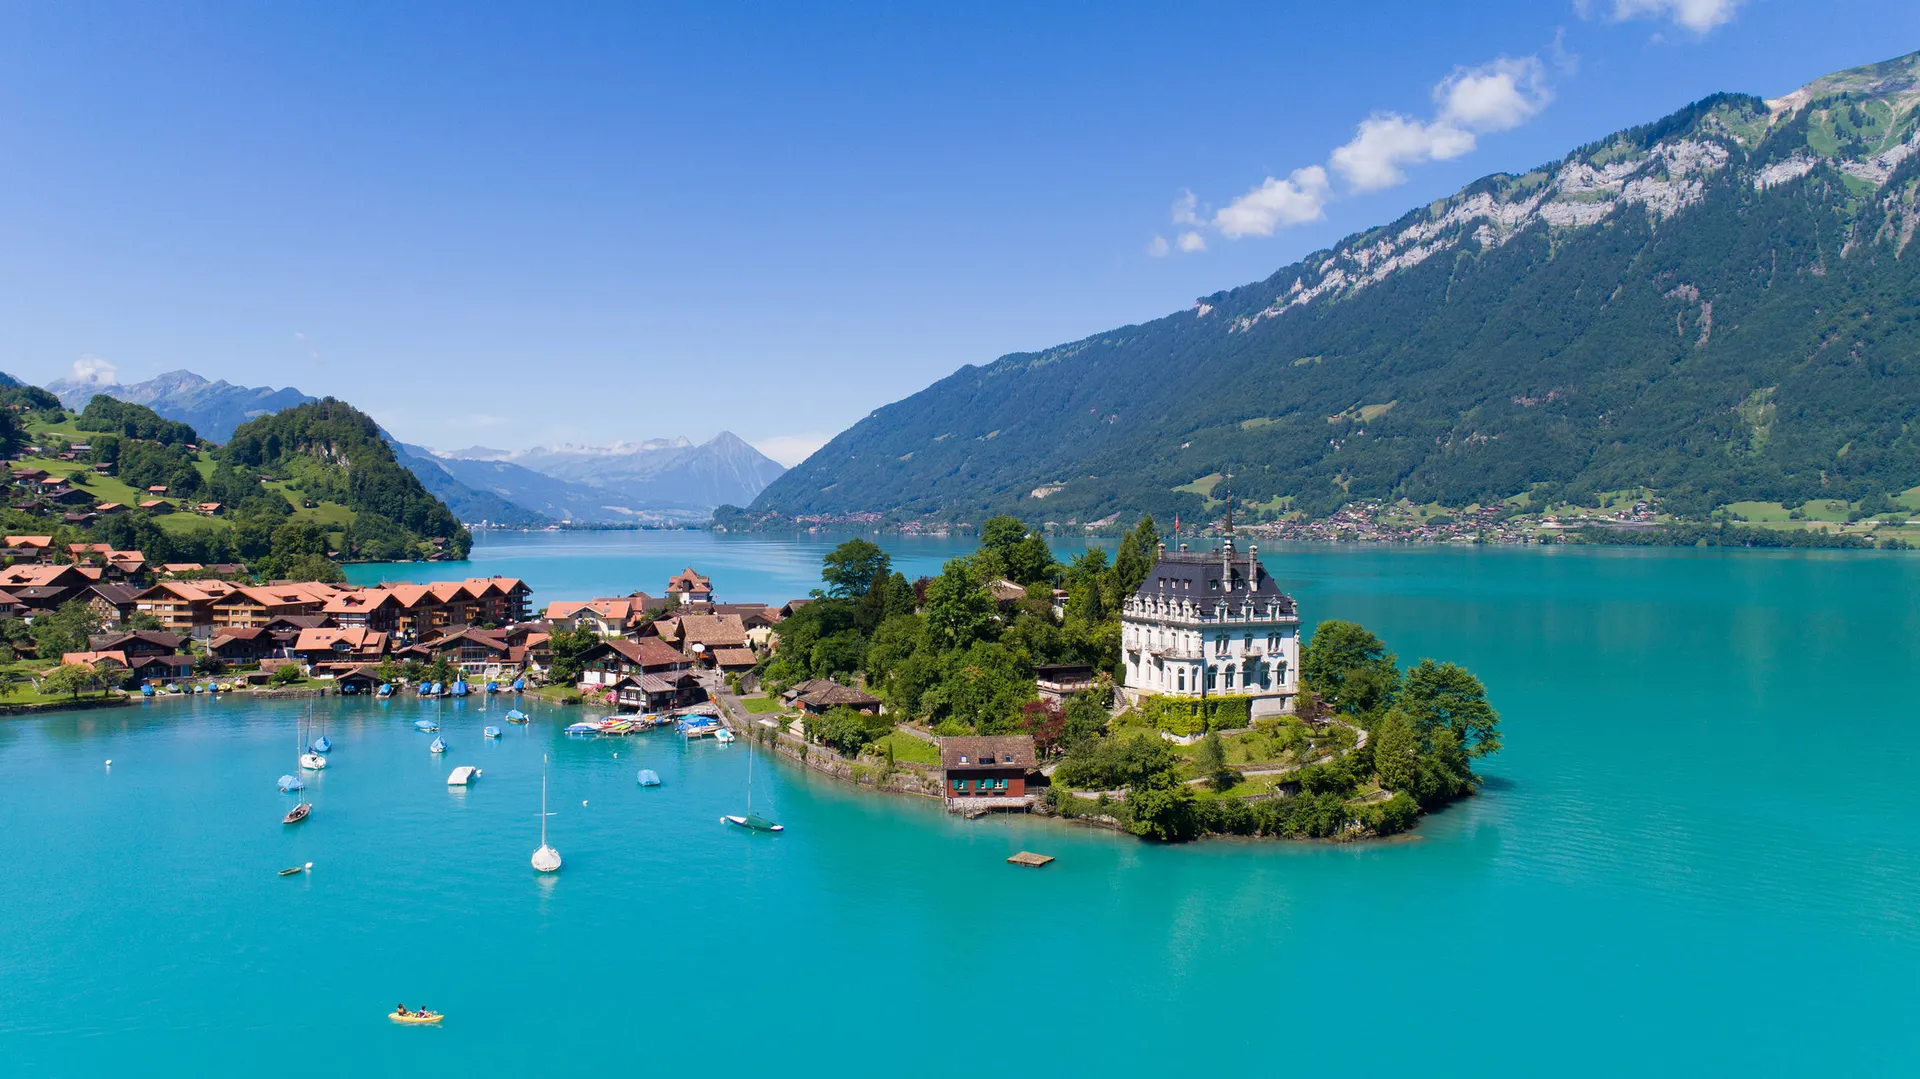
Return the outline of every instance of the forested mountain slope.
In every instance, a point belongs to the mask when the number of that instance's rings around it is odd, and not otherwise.
[[[1741,499],[1859,498],[1920,485],[1920,452],[1912,427],[1920,407],[1920,116],[1920,53],[1827,77],[1779,100],[1721,94],[1522,175],[1498,174],[1247,286],[1209,296],[1179,314],[960,371],[910,398],[879,409],[765,489],[746,516],[879,512],[897,518],[975,519],[999,511],[1065,522],[1144,512],[1196,512],[1217,474],[1231,470],[1241,500],[1323,514],[1352,499],[1406,497],[1457,505],[1529,492],[1556,498],[1647,485],[1678,513]]]

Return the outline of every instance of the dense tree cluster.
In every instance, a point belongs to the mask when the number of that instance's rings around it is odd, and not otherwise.
[[[471,536],[443,503],[426,490],[412,473],[399,464],[376,423],[369,417],[341,401],[327,397],[242,424],[216,458],[248,473],[272,475],[311,500],[337,502],[370,519],[348,532],[349,552],[364,557],[392,557],[427,540],[446,540],[453,558],[464,558],[471,545]]]
[[[1001,517],[986,522],[976,552],[947,562],[938,576],[915,584],[891,569],[890,559],[876,544],[856,538],[841,545],[823,559],[823,589],[777,628],[778,648],[764,673],[777,686],[812,678],[860,679],[898,715],[925,719],[943,734],[1033,732],[1043,751],[1063,748],[1073,739],[1095,735],[1104,723],[1104,701],[1090,707],[1101,719],[1090,720],[1086,705],[1071,704],[1060,714],[1035,705],[1034,666],[1082,662],[1110,674],[1117,668],[1120,599],[1145,577],[1159,539],[1151,521],[1145,521],[1123,542],[1115,565],[1109,565],[1104,550],[1087,551],[1069,564],[1058,563],[1044,539],[1015,518]],[[824,716],[817,735],[837,745],[877,737],[886,727]],[[1001,598],[989,587],[997,582],[1025,589],[1017,598]],[[1056,588],[1067,593],[1056,614]]]
[[[81,431],[111,433],[130,439],[137,439],[172,446],[198,443],[200,439],[194,429],[186,423],[164,419],[150,407],[121,401],[106,395],[95,395],[75,418],[74,426]]]

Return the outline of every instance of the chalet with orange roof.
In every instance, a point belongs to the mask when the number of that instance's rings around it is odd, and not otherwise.
[[[338,663],[377,662],[387,655],[390,644],[390,637],[385,633],[360,627],[318,627],[302,631],[291,649],[294,654],[310,663]]]
[[[142,591],[135,599],[136,612],[150,614],[168,631],[204,638],[211,635],[214,625],[213,607],[216,602],[232,594],[234,586],[218,580],[187,581],[165,580]]]
[[[667,592],[670,597],[676,598],[682,605],[701,602],[710,602],[712,598],[712,589],[710,579],[697,573],[691,566],[670,578],[667,585]]]
[[[275,617],[282,615],[300,615],[321,613],[341,591],[332,586],[315,582],[293,582],[259,586],[242,586],[214,604],[214,625],[218,628],[248,628],[263,627]]]

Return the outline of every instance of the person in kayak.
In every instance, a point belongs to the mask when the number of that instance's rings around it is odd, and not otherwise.
[[[403,1016],[410,1016],[411,1014],[402,1003],[396,1006],[396,1014]]]

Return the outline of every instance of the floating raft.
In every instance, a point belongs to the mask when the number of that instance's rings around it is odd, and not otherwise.
[[[1022,851],[1006,859],[1011,864],[1033,868],[1043,867],[1056,859],[1052,856]]]

